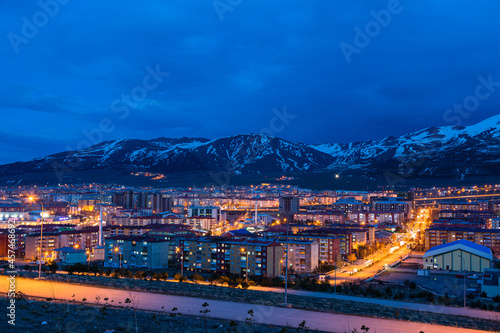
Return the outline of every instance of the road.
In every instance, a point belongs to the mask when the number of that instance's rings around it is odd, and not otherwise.
[[[401,308],[418,311],[422,311],[452,315],[458,315],[476,318],[480,318],[489,320],[496,317],[495,313],[490,311],[456,307],[428,304],[392,300],[355,296],[328,293],[297,290],[292,289],[287,292],[293,295],[343,300],[380,305],[398,308]],[[250,289],[270,292],[283,293],[283,289],[266,287],[252,286]]]
[[[112,289],[73,285],[55,282],[41,281],[17,278],[16,282],[18,290],[30,296],[68,300],[75,299],[81,301],[85,298],[87,303],[96,303],[96,297],[100,296],[100,305],[106,297],[115,304],[124,303],[126,298],[133,300],[130,305],[143,310],[160,311],[163,305],[167,310],[176,306],[181,314],[200,316],[201,304],[208,302],[210,311],[209,317],[229,320],[233,319],[243,321],[248,317],[247,311],[251,309],[255,312],[256,323],[296,327],[304,320],[309,328],[327,332],[344,332],[357,328],[358,332],[362,325],[369,327],[370,331],[390,333],[417,333],[422,331],[426,333],[439,333],[452,331],[459,333],[472,333],[485,332],[480,330],[451,328],[445,326],[354,316],[300,310],[291,308],[286,308],[220,301],[195,298]],[[3,277],[0,283],[0,291],[7,292],[7,279]]]
[[[486,194],[472,195],[454,196],[440,197],[416,198],[415,201],[428,201],[445,200],[471,198],[478,198],[491,197],[495,197],[500,196],[500,194]]]
[[[400,260],[400,258],[405,256],[411,251],[404,246],[399,249],[381,259],[375,257],[376,262],[372,265],[368,267],[363,267],[363,265],[351,265],[344,268],[336,274],[337,284],[347,281],[362,280],[375,276],[379,271],[384,269],[385,265],[390,265]],[[331,283],[334,283],[335,274],[330,272],[329,274]],[[357,273],[351,274],[355,269],[359,271]],[[372,259],[369,257],[365,259]],[[362,269],[362,271],[358,270]]]

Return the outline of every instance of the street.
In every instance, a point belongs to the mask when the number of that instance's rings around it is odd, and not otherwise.
[[[200,298],[184,297],[114,289],[109,289],[75,285],[53,282],[17,278],[17,290],[21,291],[27,295],[65,300],[70,301],[74,299],[78,301],[85,299],[86,303],[103,305],[106,297],[116,305],[124,305],[127,298],[133,301],[129,305],[143,310],[160,311],[163,305],[167,311],[176,306],[181,314],[200,316],[201,305],[206,301],[209,305],[209,316],[214,318],[244,321],[248,314],[248,310],[252,309],[255,313],[255,318],[257,323],[296,327],[305,319],[308,328],[328,332],[345,332],[355,328],[359,331],[362,325],[369,327],[371,331],[390,333],[417,333],[422,331],[426,333],[439,333],[450,331],[450,327],[436,325],[345,315],[307,311],[295,309],[211,300]],[[454,332],[482,332],[478,330],[452,328]],[[7,289],[7,280],[2,278],[0,286],[4,293]]]

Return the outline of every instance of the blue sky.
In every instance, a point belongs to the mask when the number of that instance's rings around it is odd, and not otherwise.
[[[266,132],[285,139],[309,143],[361,141],[399,135],[427,127],[458,124],[445,116],[445,111],[475,93],[479,76],[500,82],[500,22],[497,17],[500,7],[498,1],[371,1],[364,3],[352,1],[261,1],[257,0],[183,1],[83,1],[59,0],[23,1],[0,1],[0,110],[3,122],[0,131],[0,164],[29,159],[78,147],[85,147],[87,143],[120,138],[193,137],[215,138],[235,134]],[[466,115],[459,115],[461,125],[472,124],[499,113],[500,93],[500,87]],[[276,111],[283,112],[284,106],[289,117],[284,123],[276,119]],[[146,68],[163,73],[157,82]],[[355,51],[346,57],[346,45]],[[130,94],[137,98],[124,103]]]

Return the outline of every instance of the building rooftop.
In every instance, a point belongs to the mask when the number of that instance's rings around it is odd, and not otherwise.
[[[72,253],[85,253],[85,250],[82,250],[76,249],[72,247],[61,247],[63,248],[59,248],[52,250],[57,252]]]
[[[436,246],[432,248],[425,252],[424,258],[441,254],[453,251],[458,249],[467,252],[472,253],[477,255],[492,260],[492,253],[491,249],[482,245],[463,239]]]

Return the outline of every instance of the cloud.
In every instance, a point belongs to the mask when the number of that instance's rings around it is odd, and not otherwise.
[[[285,139],[306,142],[349,142],[399,135],[426,127],[447,124],[442,118],[445,110],[472,93],[479,75],[500,75],[497,41],[500,27],[496,14],[500,4],[492,0],[483,1],[479,4],[401,0],[402,10],[358,53],[352,55],[352,62],[348,64],[338,45],[342,42],[353,44],[357,28],[364,29],[374,18],[373,13],[387,9],[388,1],[356,2],[245,1],[224,14],[223,22],[210,2],[188,0],[180,2],[122,0],[118,2],[89,1],[83,2],[71,1],[44,25],[15,53],[7,37],[9,33],[22,34],[23,18],[30,20],[41,10],[38,3],[0,2],[0,61],[0,111],[4,120],[19,137],[6,135],[0,148],[12,156],[12,161],[57,152],[69,144],[74,146],[84,138],[82,131],[96,128],[104,117],[112,120],[116,130],[105,134],[104,140],[127,137],[144,139],[162,136],[200,136],[211,138],[242,133],[257,132],[269,126],[273,108],[282,109],[285,105],[296,117],[276,135]],[[112,102],[142,83],[146,66],[157,66],[171,74],[122,120],[111,109]],[[499,113],[500,91],[484,102],[464,123],[469,124]],[[36,145],[36,138],[45,138],[46,144]],[[15,154],[7,146],[20,148]]]

